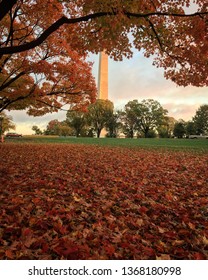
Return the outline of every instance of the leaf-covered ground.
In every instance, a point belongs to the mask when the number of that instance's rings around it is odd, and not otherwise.
[[[0,145],[0,259],[208,259],[208,154],[201,154],[186,152],[163,151],[92,146],[58,144],[54,145],[36,144],[7,144]]]

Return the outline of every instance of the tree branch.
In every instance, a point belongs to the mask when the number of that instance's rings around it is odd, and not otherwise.
[[[14,103],[18,101],[23,100],[27,98],[34,93],[35,89],[37,85],[38,84],[34,84],[27,95],[23,96],[20,96],[14,99],[5,98],[7,99],[4,102],[3,100],[1,105],[0,103],[0,112],[1,112],[7,108],[9,106]]]
[[[0,85],[0,91],[4,90],[6,88],[21,77],[27,73],[23,71],[19,73],[14,77],[10,79],[10,80],[5,83],[2,83],[2,85]]]
[[[149,23],[152,30],[155,35],[155,36],[162,51],[164,51],[163,46],[163,45],[156,30],[153,24],[149,18],[147,18],[148,23]]]
[[[6,57],[0,65],[0,73],[1,73],[4,67],[9,60],[12,56],[11,53],[10,55]]]
[[[179,17],[183,18],[194,17],[206,15],[208,15],[208,12],[198,12],[190,14],[180,14],[176,13],[162,12],[153,12],[144,14],[132,13],[128,12],[124,12],[124,14],[130,17],[132,17],[141,18],[141,17],[145,18],[153,16],[162,16],[162,17],[166,16]]]
[[[60,27],[65,24],[74,24],[80,22],[88,21],[88,20],[105,16],[109,14],[110,13],[104,12],[100,12],[102,13],[89,14],[89,15],[77,18],[68,18],[64,16],[62,17],[45,30],[38,38],[28,43],[23,44],[18,46],[8,47],[4,47],[0,48],[0,54],[8,54],[22,52],[34,48],[42,43],[54,32],[60,28],[58,27]]]
[[[38,46],[44,42],[52,33],[59,29],[62,25],[67,24],[73,24],[81,22],[86,22],[90,20],[95,19],[106,16],[114,16],[118,14],[118,12],[114,11],[110,12],[103,12],[95,13],[80,17],[76,18],[68,18],[64,16],[59,19],[55,22],[42,33],[38,38],[33,40],[33,41],[16,46],[6,47],[1,47],[0,50],[0,55],[6,54],[17,53],[32,49]],[[152,16],[158,16],[162,17],[166,16],[179,17],[195,17],[204,15],[208,15],[208,12],[198,12],[191,14],[182,14],[163,12],[141,13],[132,13],[127,11],[123,11],[124,15],[128,17],[143,18],[148,18]]]
[[[12,8],[17,2],[17,0],[2,0],[0,4],[0,22]]]
[[[62,111],[66,111],[67,113],[68,110],[61,108],[65,105],[57,106],[53,105],[46,102],[42,100],[37,99],[36,101],[45,105],[51,108],[57,109]]]
[[[63,94],[76,96],[74,95],[81,95],[82,93],[82,91],[76,92],[69,92],[65,90],[62,91],[62,90],[58,91],[52,91],[46,94],[47,96],[58,95]]]

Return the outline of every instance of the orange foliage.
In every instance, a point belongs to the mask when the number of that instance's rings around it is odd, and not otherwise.
[[[21,53],[13,54],[0,55],[0,111],[7,109],[27,109],[29,114],[34,115],[42,115],[49,112],[57,111],[66,105],[68,110],[70,105],[83,110],[91,103],[95,101],[96,95],[96,87],[94,79],[91,72],[92,68],[92,64],[85,61],[86,56],[78,52],[71,47],[64,35],[65,31],[62,27],[60,30],[53,34],[42,44],[36,48]],[[11,47],[23,44],[34,39],[36,35],[46,28],[55,20],[59,17],[62,10],[58,11],[62,4],[56,7],[57,13],[51,13],[52,3],[45,10],[44,1],[37,1],[37,5],[31,5],[28,1],[22,5],[18,2],[15,6],[10,15],[6,15],[1,22],[0,35],[1,46]],[[47,22],[43,19],[47,15]]]
[[[147,57],[154,55],[154,64],[158,67],[163,67],[165,72],[165,77],[172,80],[180,85],[208,86],[207,76],[208,70],[208,37],[207,28],[208,12],[207,0],[184,0],[168,1],[164,0],[160,1],[143,0],[139,1],[135,0],[130,1],[116,0],[89,0],[67,1],[51,0],[23,1],[11,1],[10,6],[7,0],[1,0],[0,19],[2,18],[0,32],[1,43],[0,48],[0,55],[22,52],[39,46],[48,45],[56,52],[65,50],[67,47],[82,55],[86,54],[89,50],[96,53],[104,49],[112,58],[121,60],[123,56],[131,57],[132,53],[131,49],[132,44],[129,40],[129,34],[132,33],[133,44],[138,50],[142,50]],[[186,9],[190,7],[194,11],[189,14]],[[10,15],[7,12],[13,9]],[[15,28],[16,24],[21,28]],[[15,12],[16,16],[14,21]]]

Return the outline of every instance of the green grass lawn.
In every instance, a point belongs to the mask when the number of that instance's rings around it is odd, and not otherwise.
[[[23,138],[13,139],[6,139],[5,142],[26,143],[24,142],[37,143],[53,143],[51,144],[59,143],[80,144],[91,145],[114,146],[119,146],[131,148],[151,148],[156,149],[160,148],[164,149],[185,150],[193,150],[203,152],[208,152],[208,139],[146,139],[142,138],[138,139],[132,139],[124,138],[120,139],[112,138],[83,138],[67,137],[45,136],[24,136]]]

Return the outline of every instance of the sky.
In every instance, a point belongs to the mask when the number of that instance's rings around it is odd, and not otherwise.
[[[191,120],[199,106],[204,104],[208,104],[208,87],[199,88],[191,86],[185,87],[179,87],[174,83],[164,78],[162,68],[159,69],[152,65],[152,59],[143,57],[142,53],[135,51],[132,59],[125,59],[121,62],[117,62],[109,59],[109,98],[114,104],[115,109],[123,109],[125,105],[130,101],[136,99],[141,102],[144,99],[153,99],[159,101],[163,108],[168,110],[168,115],[175,118],[177,120],[182,119],[186,121]],[[61,121],[66,118],[66,112],[62,112],[50,114],[40,117],[35,117],[29,116],[23,111],[11,111],[6,113],[13,117],[13,121],[16,125],[16,132],[21,133],[25,135],[34,134],[31,128],[33,125],[37,125],[41,129],[45,129],[49,121],[55,119]],[[98,69],[98,55],[90,55],[89,60],[94,62],[93,69],[93,74],[97,83]]]

